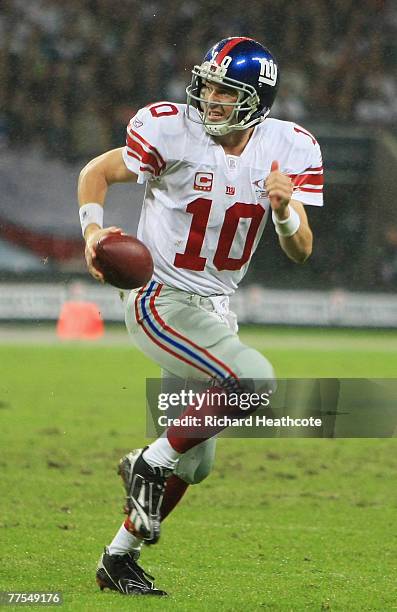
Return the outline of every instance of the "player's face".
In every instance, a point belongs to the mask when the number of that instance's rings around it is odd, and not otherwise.
[[[206,114],[207,119],[212,122],[223,122],[227,120],[233,112],[235,107],[233,105],[238,99],[238,93],[235,89],[216,83],[209,81],[203,81],[200,95],[205,101],[201,102],[202,109]]]

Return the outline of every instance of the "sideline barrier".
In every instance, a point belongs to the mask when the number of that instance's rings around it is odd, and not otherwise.
[[[301,326],[371,328],[397,328],[397,294],[351,292],[342,290],[324,291],[283,290],[266,288],[258,285],[250,285],[240,288],[230,299],[230,307],[237,315],[240,323],[268,324]],[[104,321],[123,322],[126,298],[129,292],[122,292],[108,285],[102,286],[89,283],[74,283],[67,284],[53,283],[24,284],[10,283],[0,284],[0,322],[12,321],[21,322],[57,321],[60,310],[65,302],[83,301],[97,304]],[[124,296],[124,301],[119,297]]]

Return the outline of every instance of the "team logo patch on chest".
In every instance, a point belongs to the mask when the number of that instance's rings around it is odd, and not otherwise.
[[[225,190],[226,195],[231,195],[231,196],[235,195],[235,187],[233,186],[227,186],[226,185]]]
[[[194,182],[194,190],[203,191],[208,192],[212,190],[213,182],[213,173],[205,172],[196,172]]]

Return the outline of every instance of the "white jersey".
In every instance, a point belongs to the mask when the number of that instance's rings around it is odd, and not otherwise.
[[[311,134],[294,123],[269,118],[256,126],[250,139],[241,156],[227,155],[221,145],[206,133],[202,124],[193,122],[186,117],[186,105],[161,102],[141,109],[129,123],[123,157],[127,168],[138,175],[138,183],[146,182],[146,191],[138,231],[138,238],[144,242],[151,252],[154,262],[154,279],[169,286],[205,296],[225,294],[232,294],[245,274],[269,216],[270,204],[264,185],[274,159],[280,162],[280,171],[291,176],[296,186],[293,198],[305,204],[322,206],[323,170],[319,145]]]

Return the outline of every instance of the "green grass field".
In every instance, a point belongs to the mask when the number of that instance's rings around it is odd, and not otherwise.
[[[0,410],[1,460],[0,536],[2,555],[0,590],[31,591],[63,591],[63,610],[200,610],[211,611],[292,610],[385,611],[397,609],[396,569],[397,561],[396,439],[370,440],[256,439],[250,440],[220,439],[216,466],[210,478],[189,490],[181,504],[164,524],[161,543],[142,552],[142,566],[156,576],[156,584],[171,594],[166,600],[127,598],[97,589],[94,578],[97,558],[122,521],[122,489],[115,472],[116,462],[125,451],[145,443],[145,377],[159,376],[157,367],[126,344],[10,344],[0,344]],[[267,354],[280,377],[397,377],[397,332],[353,332],[322,330],[243,329],[243,340]]]

